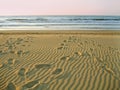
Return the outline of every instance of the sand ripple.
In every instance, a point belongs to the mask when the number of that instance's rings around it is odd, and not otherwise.
[[[17,35],[13,34],[15,35],[10,35],[0,36],[1,41],[0,42],[0,90],[119,90],[120,88],[120,45],[117,46],[115,43],[111,43],[111,41],[115,41],[115,39],[118,43],[120,39],[120,36],[113,36],[113,37],[102,35],[93,36],[89,35],[74,35],[65,34],[61,35],[54,34],[34,35]]]

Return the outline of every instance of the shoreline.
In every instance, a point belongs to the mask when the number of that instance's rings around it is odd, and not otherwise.
[[[8,34],[15,34],[13,35],[17,34],[15,35],[20,34],[76,34],[91,35],[120,35],[120,30],[2,30],[0,31],[0,35],[3,34],[8,35],[6,34],[10,35]]]

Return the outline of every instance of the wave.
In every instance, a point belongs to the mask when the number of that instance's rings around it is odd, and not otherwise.
[[[8,19],[5,21],[16,22],[26,22],[30,23],[42,21],[47,21],[47,19],[40,18],[34,19],[29,18],[25,19],[20,18],[22,19],[17,18],[15,19]]]
[[[101,28],[101,29],[105,27],[105,30],[107,26],[107,29],[113,28],[114,29],[119,28],[120,30],[120,16],[13,16],[9,17],[5,16],[4,17],[0,17],[0,28],[4,28],[8,27],[6,28],[17,27],[15,28],[20,27],[39,27],[44,26],[45,28],[52,27],[63,27],[68,28],[68,27],[72,28],[73,26],[73,28],[78,27],[76,28],[80,27],[80,30],[82,26],[83,27],[87,29],[92,27],[97,28]]]
[[[71,16],[67,17],[68,16],[64,17],[66,16],[54,17],[50,16],[52,17],[48,16],[49,17],[43,17],[39,16],[40,17],[11,17],[10,19],[10,17],[6,19],[6,21],[17,22],[52,22],[50,23],[54,22],[58,23],[56,22],[72,22],[70,21],[75,22],[81,21],[79,22],[84,21],[120,21],[120,17],[95,17],[91,16],[87,17],[83,16],[85,17],[81,16],[76,16],[72,17],[74,16],[69,17]]]

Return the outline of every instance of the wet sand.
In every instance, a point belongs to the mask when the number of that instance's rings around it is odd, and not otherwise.
[[[64,31],[60,32],[56,31],[49,31],[49,33],[44,31],[39,31],[29,33],[28,31],[23,31],[22,33],[19,31],[11,32],[7,32],[1,31],[0,34],[0,90],[119,90],[120,88],[120,34],[118,32],[114,31],[109,31],[105,32],[105,31],[99,33],[93,31],[89,31],[89,33],[82,31]]]

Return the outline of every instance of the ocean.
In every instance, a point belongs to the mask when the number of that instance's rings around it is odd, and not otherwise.
[[[0,16],[0,30],[120,30],[120,16]]]

